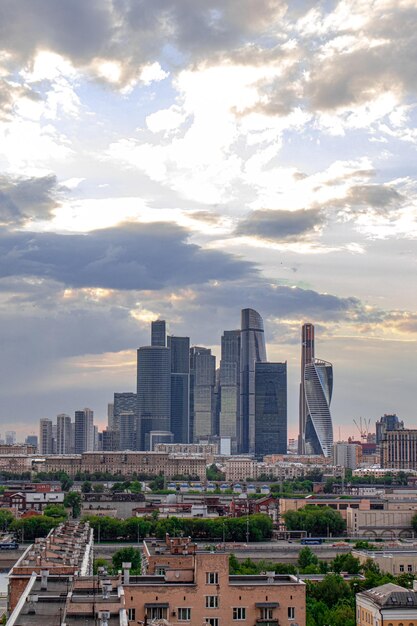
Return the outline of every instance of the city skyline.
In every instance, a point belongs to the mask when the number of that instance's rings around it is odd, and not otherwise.
[[[239,309],[257,309],[265,322],[269,361],[287,363],[289,435],[298,435],[299,329],[308,320],[320,336],[320,351],[338,372],[332,408],[334,433],[354,434],[353,420],[396,413],[411,426],[415,425],[414,376],[417,366],[417,294],[415,288],[417,221],[417,124],[415,64],[417,8],[414,0],[330,1],[241,0],[139,3],[68,0],[13,1],[2,2],[0,61],[0,338],[0,427],[22,433],[36,432],[39,419],[92,406],[98,423],[104,424],[114,390],[135,392],[135,349],[149,343],[149,322],[165,318],[176,336],[189,336],[193,345],[208,347],[219,362],[222,331],[239,327]]]

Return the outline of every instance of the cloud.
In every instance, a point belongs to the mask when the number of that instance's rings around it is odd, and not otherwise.
[[[295,211],[275,210],[263,209],[265,210],[255,210],[245,219],[240,222],[236,229],[236,235],[251,236],[270,241],[296,241],[305,238],[318,230],[323,223],[323,217],[320,210],[316,209]]]
[[[19,225],[30,220],[44,220],[51,219],[53,211],[59,206],[58,195],[60,190],[57,184],[57,179],[53,174],[41,177],[21,178],[15,178],[4,175],[0,177],[0,223],[12,225]]]
[[[226,253],[205,249],[187,242],[188,231],[177,226],[165,223],[141,224],[129,223],[119,227],[93,231],[85,235],[60,235],[52,233],[3,233],[0,237],[0,277],[29,276],[52,279],[72,287],[98,287],[127,290],[160,289],[169,285],[175,287],[217,279],[238,279],[256,272],[254,265]]]

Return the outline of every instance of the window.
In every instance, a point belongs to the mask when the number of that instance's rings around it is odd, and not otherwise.
[[[212,584],[217,585],[218,583],[218,572],[206,572],[206,584]]]
[[[219,604],[218,599],[219,601],[219,597],[215,595],[211,596],[206,596],[206,608],[218,608]]]
[[[412,572],[413,570],[411,563],[410,565],[409,563],[407,567],[408,571],[408,572]]]
[[[191,619],[191,608],[186,608],[180,607],[182,608],[178,608],[178,620],[181,621],[190,621]]]
[[[218,618],[206,617],[205,619],[204,617],[206,624],[208,624],[210,626],[219,626],[219,620]]]
[[[165,567],[157,567],[155,571],[156,576],[157,575],[161,575],[161,576],[165,575]]]
[[[147,610],[147,618],[150,619],[166,619],[167,617],[167,609],[164,607],[148,607]]]
[[[404,572],[404,565],[402,564],[399,565],[399,570],[400,572]]]
[[[128,611],[128,620],[130,621],[134,621],[136,618],[136,613],[135,608],[129,608]]]
[[[288,619],[294,619],[295,617],[295,607],[288,607]]]
[[[268,620],[273,619],[273,609],[271,608],[262,608],[261,611],[261,619],[264,620]]]
[[[233,620],[245,620],[246,618],[246,608],[242,607],[234,607],[233,610]]]

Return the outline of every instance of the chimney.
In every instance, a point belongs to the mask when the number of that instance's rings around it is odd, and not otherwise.
[[[108,626],[108,621],[110,618],[110,612],[108,611],[99,611],[100,626]]]
[[[107,600],[109,599],[109,595],[112,589],[112,585],[111,581],[107,579],[103,581],[102,586],[103,595],[103,599]]]
[[[41,590],[47,590],[48,586],[48,582],[49,570],[42,569],[40,573],[41,573]]]
[[[124,575],[123,578],[123,583],[124,585],[128,585],[130,580],[130,570],[132,566],[131,562],[123,562],[122,565]]]
[[[266,571],[267,579],[268,584],[270,584],[274,583],[275,579],[275,571]]]

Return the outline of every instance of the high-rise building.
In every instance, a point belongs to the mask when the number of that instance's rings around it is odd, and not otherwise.
[[[15,445],[16,443],[16,432],[14,431],[6,431],[5,436],[5,441],[6,445]]]
[[[395,414],[384,414],[376,423],[376,442],[379,446],[383,440],[385,436],[386,432],[404,429],[404,422],[400,421],[399,417]]]
[[[265,343],[263,321],[258,312],[252,309],[243,309],[241,312],[241,336],[240,369],[240,410],[237,435],[238,439],[238,453],[253,453],[255,449],[255,362],[267,362]]]
[[[122,412],[119,414],[120,446],[120,450],[136,450],[136,421],[137,423],[136,412]]]
[[[332,396],[333,384],[333,371],[332,364],[328,362],[314,358],[311,363],[306,364],[304,372],[304,390],[308,413],[307,414],[304,437],[305,449],[305,454],[321,454],[328,458],[332,455],[333,443],[333,430],[330,409],[330,404]]]
[[[75,453],[78,454],[89,451],[94,451],[94,427],[93,418],[94,414],[92,410],[86,407],[84,410],[75,411]]]
[[[358,467],[362,460],[362,444],[345,442],[339,442],[334,444],[333,449],[333,464],[336,466],[340,466],[354,470]]]
[[[133,413],[137,415],[137,394],[132,392],[114,392],[113,413],[112,424],[110,429],[118,431],[120,430],[120,413]]]
[[[47,418],[40,419],[39,444],[39,453],[43,455],[48,455],[52,454],[52,420]]]
[[[25,442],[26,444],[34,446],[37,450],[38,446],[38,436],[34,435],[28,435],[25,440]]]
[[[107,425],[109,429],[113,429],[114,423],[113,425],[114,413],[114,403],[108,403],[107,406]]]
[[[166,324],[165,320],[156,320],[151,323],[151,346],[155,346],[166,347]]]
[[[412,470],[417,470],[417,429],[400,429],[386,432],[384,438],[381,443],[381,467],[389,469]]]
[[[146,435],[153,431],[170,431],[171,413],[171,352],[169,348],[158,346],[146,346],[138,349],[137,354],[137,426],[136,430],[137,436],[137,450],[145,450]]]
[[[220,437],[230,437],[231,441],[231,449],[234,454],[237,450],[237,435],[240,410],[240,330],[225,330],[222,336],[221,342],[220,381],[220,419],[219,430]]]
[[[299,403],[299,430],[298,453],[302,455],[306,454],[305,439],[306,423],[308,411],[305,395],[304,384],[304,376],[305,366],[313,361],[315,348],[314,341],[314,325],[310,323],[306,323],[302,325],[301,350],[301,377]]]
[[[56,450],[57,454],[60,455],[70,454],[72,450],[71,449],[71,419],[69,415],[65,414],[57,414],[57,427]]]
[[[208,437],[214,434],[215,424],[215,403],[214,394],[216,371],[216,360],[210,349],[202,347],[195,346],[190,349],[190,412],[193,441],[198,443],[199,439]]]
[[[189,417],[190,409],[190,339],[187,337],[168,336],[168,347],[171,352],[171,425],[170,430],[173,434],[175,443],[187,443],[189,440],[189,435],[190,421]]]
[[[269,454],[287,454],[287,363],[256,362],[255,367],[255,455],[258,459]]]

